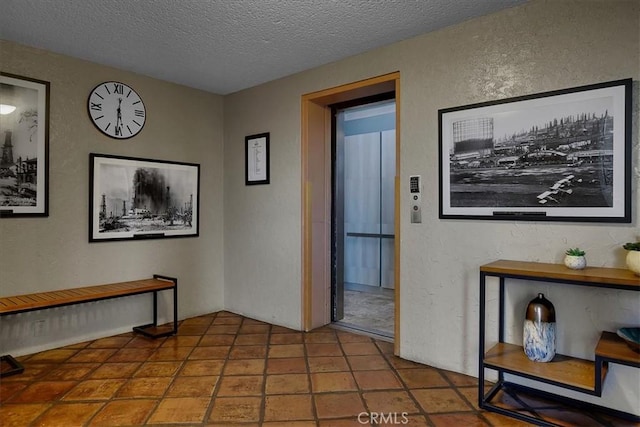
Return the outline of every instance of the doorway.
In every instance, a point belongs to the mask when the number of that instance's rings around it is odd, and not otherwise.
[[[301,264],[301,329],[308,331],[331,323],[331,167],[331,110],[330,105],[394,91],[396,99],[396,137],[395,218],[399,219],[400,149],[400,72],[393,72],[388,74],[304,94],[301,98],[301,156],[302,160],[301,187],[302,255]],[[400,257],[399,239],[395,239],[394,280],[395,309],[394,354],[400,355],[400,320],[401,307],[399,295],[401,286]],[[395,236],[400,236],[400,220],[395,220]]]
[[[332,274],[332,321],[341,326],[358,330],[388,338],[394,338],[394,255],[395,203],[396,128],[395,124],[396,106],[393,92],[332,105]]]

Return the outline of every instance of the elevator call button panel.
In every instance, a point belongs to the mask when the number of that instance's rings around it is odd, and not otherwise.
[[[421,177],[418,175],[411,175],[410,178],[410,206],[411,223],[421,223]]]

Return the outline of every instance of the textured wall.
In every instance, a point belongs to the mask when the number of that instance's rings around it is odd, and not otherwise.
[[[181,318],[214,311],[223,308],[222,269],[223,265],[222,156],[222,97],[204,92],[0,40],[0,67],[3,71],[48,81],[51,85],[50,108],[50,214],[48,218],[0,219],[0,296],[146,278],[155,273],[178,277],[179,281],[179,314]],[[88,243],[89,156],[90,152],[197,163],[201,163],[200,237],[190,238],[138,241]],[[15,355],[95,336],[107,335],[150,320],[150,295],[2,318],[0,332],[2,352],[11,351]],[[138,91],[146,105],[147,118],[144,130],[133,139],[115,140],[102,135],[92,124],[87,113],[87,98],[94,85],[109,80],[123,81]],[[32,321],[46,319],[45,337],[33,338]]]
[[[637,196],[638,178],[638,79],[640,75],[640,14],[638,1],[547,1],[543,0],[477,19],[225,97],[225,305],[228,309],[286,326],[300,327],[301,237],[300,95],[397,70],[401,72],[401,188],[407,189],[409,175],[421,174],[424,181],[423,224],[409,224],[407,192],[401,194],[401,356],[467,374],[477,374],[478,266],[499,258],[561,263],[565,248],[577,245],[587,250],[590,265],[624,267],[624,253],[619,244],[640,237]],[[633,127],[633,224],[607,224],[500,222],[438,219],[438,136],[437,109],[630,77],[635,80]],[[523,283],[508,295],[509,335],[514,343],[521,339],[523,307],[539,291],[545,292],[559,310],[559,350],[572,355],[591,359],[599,330],[614,330],[622,324],[640,324],[640,297],[619,292]],[[271,185],[260,187],[244,187],[244,136],[258,132],[271,132]],[[640,394],[639,370],[614,365],[602,399],[589,398],[596,403],[638,413]],[[494,304],[488,313],[493,326],[497,316]]]

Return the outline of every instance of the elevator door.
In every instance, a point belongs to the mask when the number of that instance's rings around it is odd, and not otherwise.
[[[377,330],[379,325],[388,336],[393,330],[394,246],[394,219],[395,137],[395,100],[379,102],[336,110],[335,123],[334,206],[334,237],[336,241],[334,301],[333,320],[366,323],[355,325],[366,329]],[[367,297],[371,302],[359,301]],[[345,290],[349,297],[345,299]]]

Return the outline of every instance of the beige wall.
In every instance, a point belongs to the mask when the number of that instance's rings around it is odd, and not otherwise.
[[[463,373],[477,375],[478,325],[478,266],[499,258],[561,263],[565,248],[579,246],[587,250],[590,265],[624,267],[622,243],[640,237],[637,197],[638,178],[638,80],[640,76],[640,4],[636,1],[534,1],[524,5],[285,78],[225,97],[225,308],[276,324],[297,328],[301,327],[301,198],[300,99],[303,94],[399,70],[401,74],[401,188],[407,189],[409,174],[423,175],[423,224],[409,224],[407,193],[401,194],[401,356]],[[634,79],[633,163],[633,224],[596,224],[438,220],[438,109],[630,77]],[[522,316],[527,302],[541,290],[553,301],[559,314],[558,351],[591,360],[600,330],[614,330],[623,325],[640,324],[640,296],[618,292],[524,282],[508,294],[508,337],[514,342],[521,340]],[[259,132],[271,132],[271,185],[249,187],[244,186],[244,136]],[[590,398],[595,403],[637,413],[640,396],[640,377],[637,369],[615,365],[602,399]],[[494,305],[489,310],[491,326],[495,326],[497,315]]]
[[[50,82],[50,206],[48,218],[13,218],[0,220],[0,296],[145,278],[155,273],[178,277],[179,281],[179,318],[217,311],[223,307],[223,212],[222,208],[223,176],[222,156],[223,102],[220,96],[0,40],[0,67],[2,71],[43,80]],[[200,237],[138,241],[88,243],[89,155],[93,152],[201,164]],[[150,295],[38,312],[3,318],[0,332],[2,352],[11,351],[15,355],[91,337],[129,330],[132,324],[141,324],[150,321]],[[98,83],[112,80],[121,81],[139,91],[147,110],[147,121],[141,133],[129,140],[115,140],[102,135],[89,120],[86,104],[89,93]],[[33,338],[32,321],[46,319],[46,337]]]

